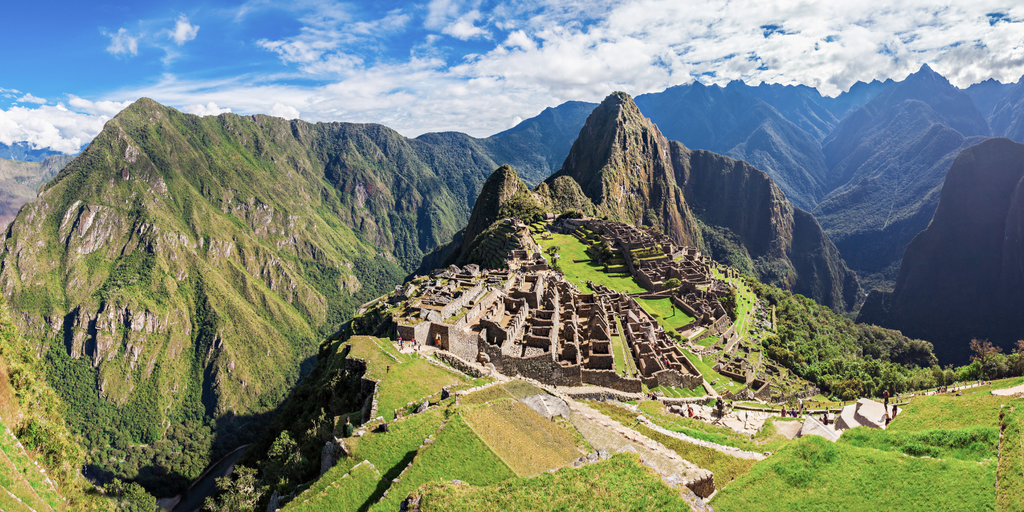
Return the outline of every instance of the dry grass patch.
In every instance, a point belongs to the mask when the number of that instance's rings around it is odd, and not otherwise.
[[[581,455],[571,435],[561,426],[544,418],[522,403],[508,399],[495,402],[463,411],[463,417],[480,438],[519,476],[534,476],[548,470],[564,466],[570,463]]]

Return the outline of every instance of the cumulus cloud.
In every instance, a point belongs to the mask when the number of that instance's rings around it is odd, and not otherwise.
[[[465,40],[473,38],[486,36],[490,33],[483,28],[476,26],[475,22],[481,18],[481,13],[475,9],[461,16],[457,19],[443,28],[442,33],[453,36],[458,39]]]
[[[115,56],[126,55],[134,56],[138,54],[138,44],[139,36],[134,36],[128,32],[128,30],[122,27],[115,33],[104,32],[104,35],[110,37],[111,41],[110,45],[105,50]]]
[[[169,31],[168,35],[178,46],[182,46],[186,42],[190,41],[196,38],[200,26],[190,24],[189,20],[183,13],[177,20],[174,29]]]
[[[281,117],[287,119],[297,119],[301,116],[299,110],[292,106],[280,103],[276,103],[271,106],[268,112],[270,116]]]
[[[232,108],[220,108],[216,103],[211,101],[204,105],[202,104],[198,104],[188,105],[182,108],[183,112],[194,114],[201,116],[219,115],[223,113],[230,113]]]
[[[78,152],[82,146],[96,136],[109,118],[70,110],[63,104],[53,106],[45,105],[35,108],[14,106],[6,110],[0,109],[0,143],[11,145],[18,142],[27,142],[33,149],[48,148],[70,154]]]
[[[859,80],[902,79],[926,62],[960,88],[988,78],[1013,83],[1024,73],[1024,7],[996,0],[940,5],[924,0],[862,0],[858,2],[759,0],[524,0],[493,5],[476,0],[432,0],[424,7],[369,14],[357,5],[314,0],[284,4],[273,0],[250,0],[239,12],[239,24],[255,9],[273,8],[292,15],[299,29],[257,43],[289,71],[283,79],[262,75],[224,77],[213,80],[187,80],[168,74],[146,86],[116,90],[96,103],[71,96],[66,105],[92,121],[114,115],[125,98],[147,97],[204,116],[228,111],[217,105],[230,105],[235,113],[261,113],[310,121],[378,122],[411,137],[428,131],[455,130],[488,137],[548,107],[570,100],[598,101],[617,89],[636,95],[694,81],[723,84],[732,80],[809,85],[826,94],[837,94]],[[46,139],[44,129],[18,128],[20,136],[58,143],[71,140],[70,127]],[[135,36],[122,29],[118,55],[132,55]],[[59,115],[54,106],[28,110],[51,117]],[[9,124],[13,112],[28,120],[17,107],[3,113]],[[161,36],[168,48],[178,48]],[[5,136],[17,130],[7,125]]]
[[[25,103],[46,104],[48,100],[34,96],[28,93],[17,99],[18,102]]]

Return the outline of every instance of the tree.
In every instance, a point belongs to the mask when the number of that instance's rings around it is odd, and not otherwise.
[[[681,285],[681,281],[677,278],[672,278],[665,281],[664,286],[668,289],[676,288],[677,287]]]
[[[971,357],[971,361],[978,361],[983,369],[987,367],[1002,352],[1002,348],[994,345],[987,340],[972,339],[969,346],[970,350],[975,353]],[[984,372],[982,375],[985,376]]]
[[[112,482],[104,486],[104,492],[117,499],[116,511],[120,512],[150,512],[157,508],[156,498],[148,493],[140,484],[133,482],[126,483],[118,478],[114,478]]]
[[[237,466],[234,471],[235,477],[227,476],[216,479],[216,486],[220,493],[217,499],[209,497],[205,499],[204,509],[213,512],[238,512],[254,510],[262,494],[266,491],[267,486],[257,486],[256,470],[242,466]]]

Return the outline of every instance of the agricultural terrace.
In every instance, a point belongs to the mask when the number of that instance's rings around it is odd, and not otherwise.
[[[753,468],[715,496],[711,504],[717,512],[796,510],[890,510],[930,512],[937,511],[978,511],[995,509],[994,491],[996,462],[992,460],[980,463],[953,459],[941,460],[908,456],[896,452],[857,447],[844,442],[834,443],[818,436],[805,436],[782,448],[767,459],[756,464]]]
[[[400,352],[391,340],[365,336],[354,336],[347,342],[352,346],[349,356],[366,361],[368,366],[366,378],[379,382],[378,401],[378,414],[389,421],[395,418],[395,410],[400,408],[408,412],[418,406],[424,397],[436,394],[444,387],[451,386],[452,390],[475,386],[489,379],[473,379],[463,374],[450,371],[415,354],[405,354]],[[409,406],[410,400],[415,401]]]

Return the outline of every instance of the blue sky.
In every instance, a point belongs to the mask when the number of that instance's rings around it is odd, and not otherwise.
[[[7,2],[0,46],[7,50],[0,72],[0,143],[24,142],[69,153],[90,140],[122,107],[143,96],[197,115],[263,113],[312,121],[378,122],[412,137],[428,131],[457,130],[484,137],[567,100],[597,101],[616,89],[640,95],[695,80],[723,84],[731,80],[806,84],[832,96],[860,80],[903,78],[926,62],[961,88],[988,78],[1015,83],[1024,71],[1024,9],[1006,1],[941,2],[860,0],[856,2],[743,0],[530,1],[432,0],[416,3],[392,1],[339,3],[313,0],[107,2]]]

